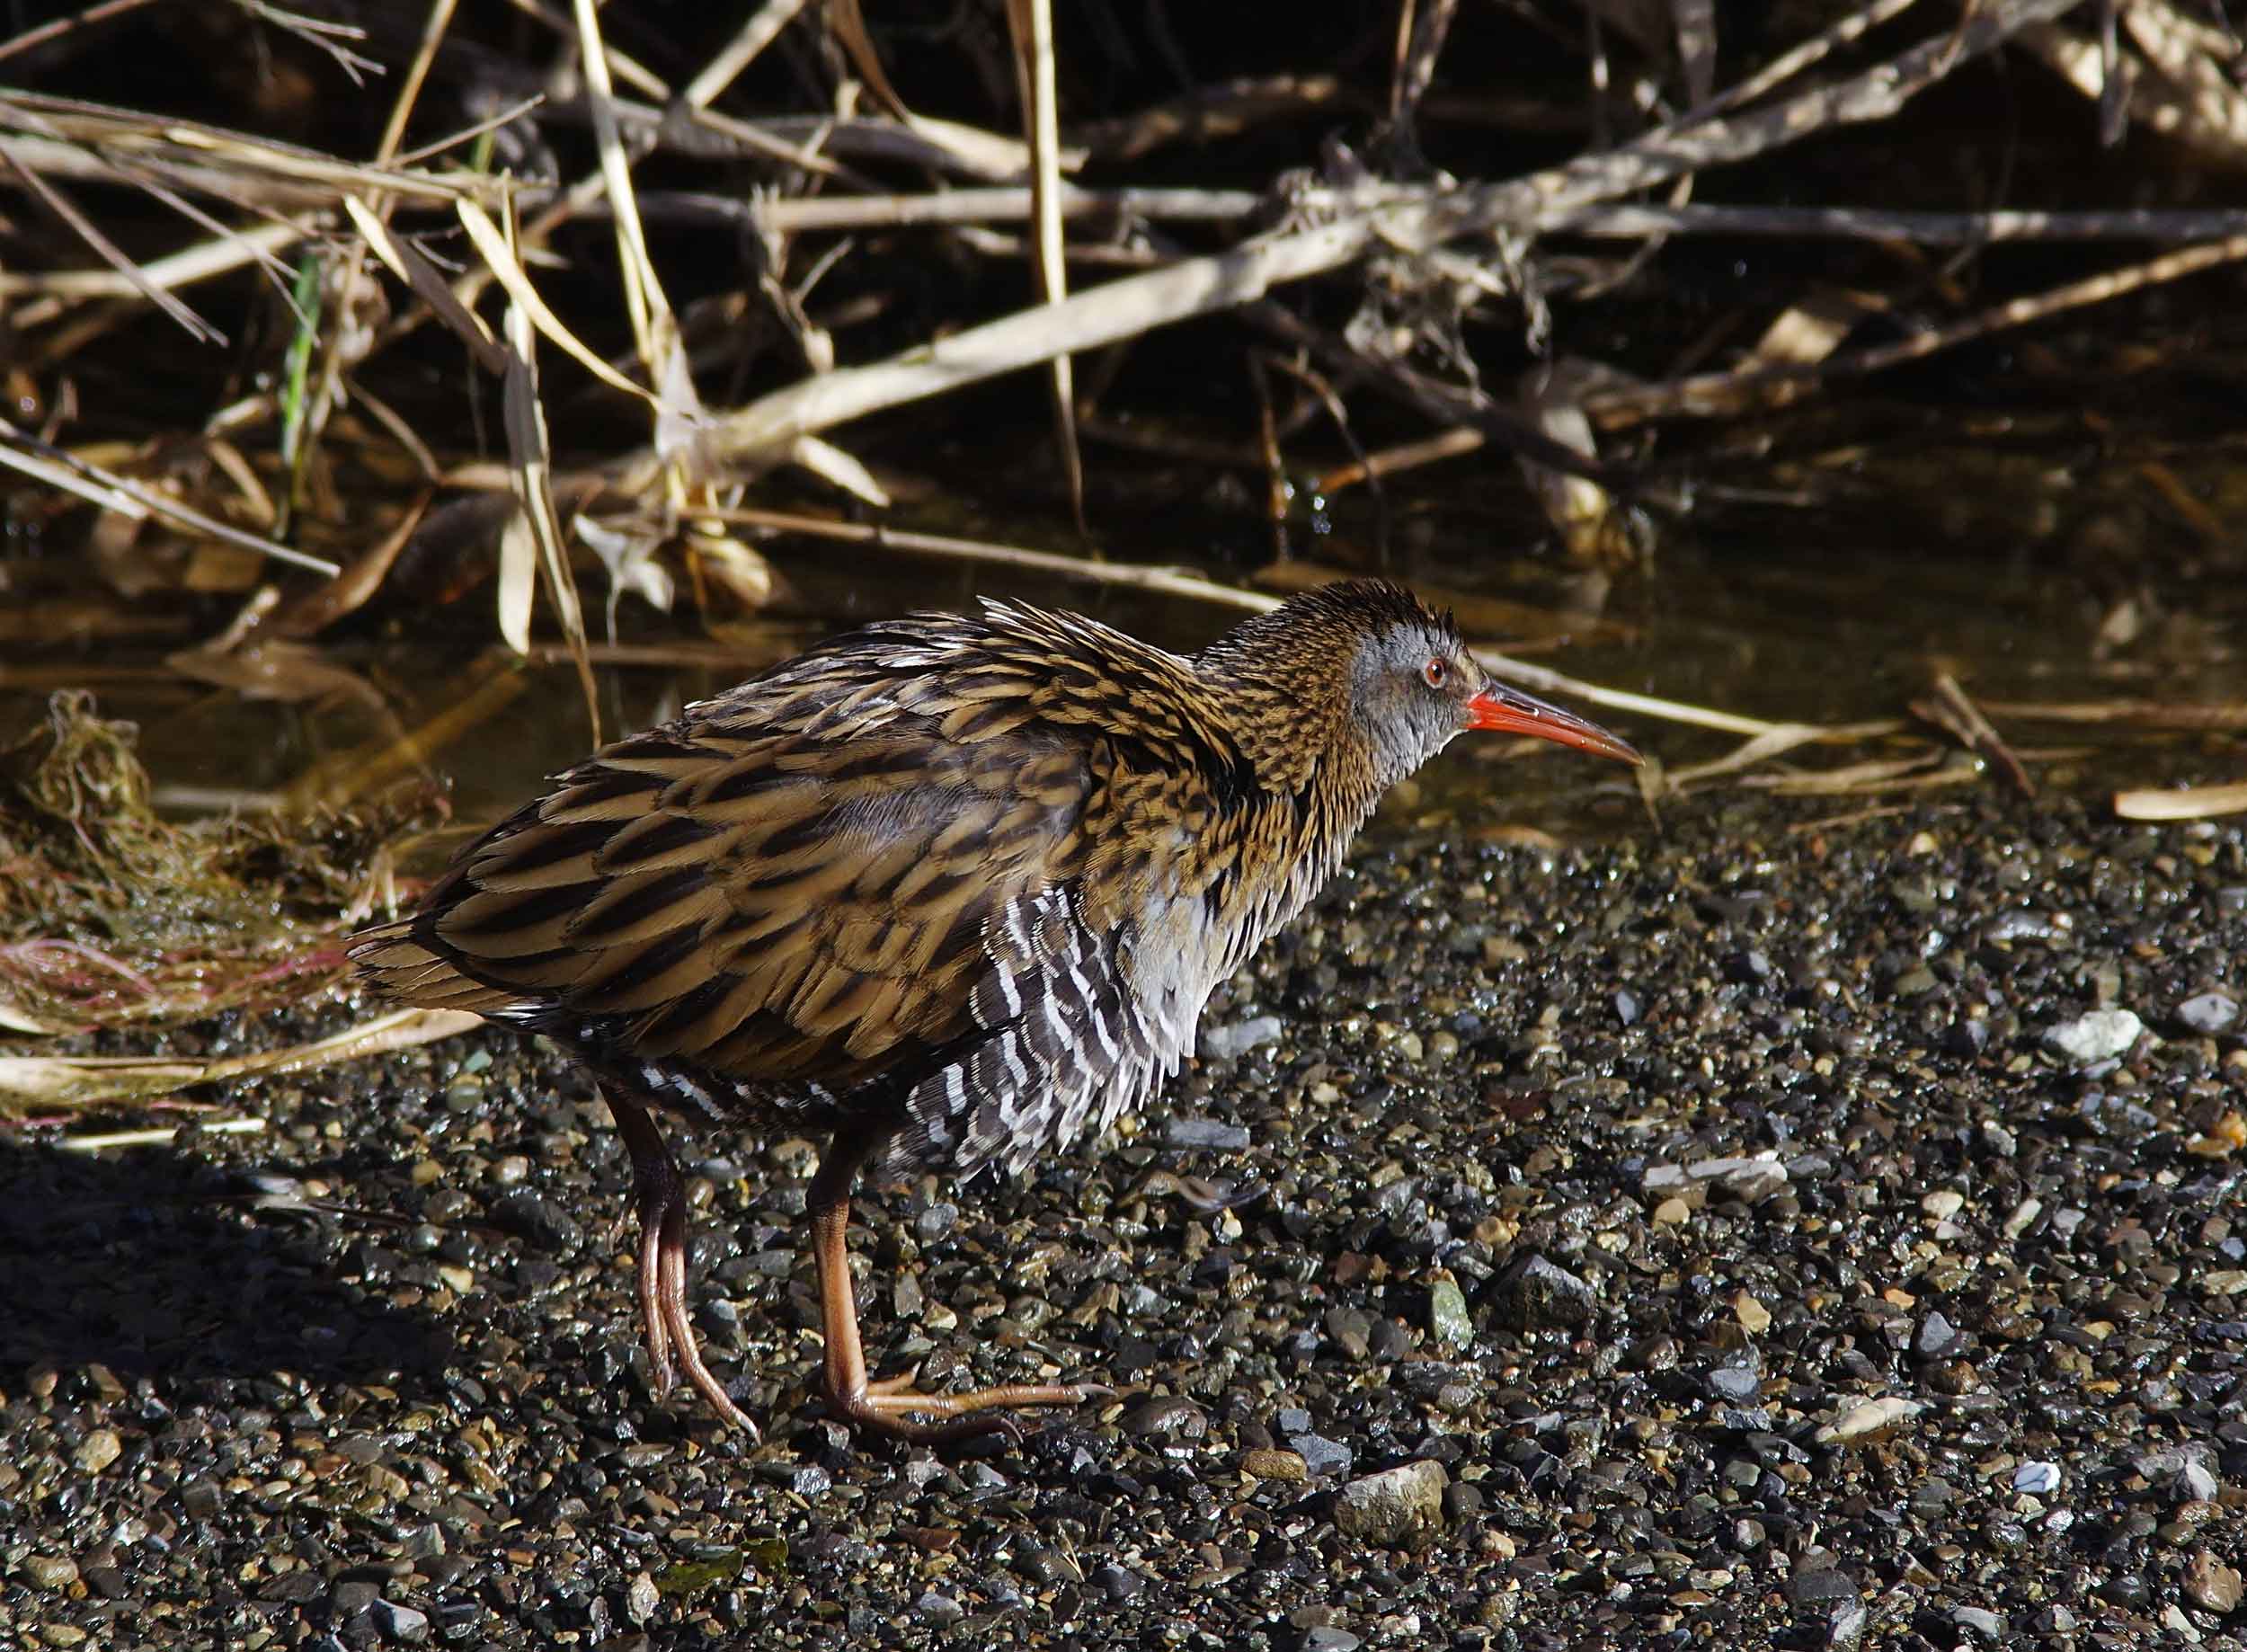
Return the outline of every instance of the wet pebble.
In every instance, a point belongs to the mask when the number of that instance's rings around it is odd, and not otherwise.
[[[20,1561],[18,1569],[35,1587],[53,1593],[64,1593],[79,1581],[80,1572],[76,1562],[66,1557],[41,1555],[31,1555]]]
[[[2220,1559],[2209,1547],[2197,1548],[2187,1566],[2182,1581],[2184,1594],[2194,1604],[2220,1616],[2227,1616],[2238,1608],[2243,1597],[2243,1580],[2240,1569]]]
[[[566,1254],[574,1251],[583,1243],[583,1228],[554,1200],[534,1189],[517,1188],[493,1203],[493,1212],[495,1218],[546,1251]]]
[[[1278,1042],[1287,1028],[1277,1016],[1266,1015],[1223,1026],[1203,1027],[1196,1039],[1199,1053],[1209,1059],[1223,1061],[1236,1060],[1260,1046]]]
[[[1173,1148],[1234,1151],[1245,1150],[1252,1143],[1251,1132],[1245,1127],[1212,1119],[1175,1117],[1165,1124],[1164,1138],[1166,1145]]]
[[[1150,1399],[1129,1411],[1118,1425],[1125,1434],[1142,1438],[1158,1437],[1195,1442],[1205,1437],[1209,1428],[1208,1414],[1191,1399],[1174,1396]]]
[[[1998,1613],[1979,1607],[1958,1607],[1950,1614],[1952,1624],[1985,1642],[1995,1643],[2004,1637],[2007,1627],[2005,1619]]]
[[[416,1608],[378,1597],[370,1607],[369,1615],[377,1630],[385,1639],[402,1645],[419,1645],[429,1639],[431,1626],[428,1615]]]
[[[1309,1464],[1299,1452],[1273,1448],[1259,1448],[1244,1452],[1241,1466],[1244,1471],[1257,1478],[1289,1484],[1301,1484],[1309,1478]]]
[[[108,1428],[97,1428],[89,1432],[74,1455],[74,1461],[79,1469],[90,1473],[99,1472],[116,1461],[122,1450],[120,1438],[115,1431]]]
[[[1429,1286],[1428,1327],[1432,1341],[1443,1347],[1463,1348],[1474,1340],[1474,1329],[1464,1294],[1455,1279],[1447,1274],[1437,1276]]]
[[[2240,1006],[2236,999],[2226,993],[2209,991],[2187,999],[2177,1007],[2176,1019],[2183,1030],[2197,1035],[2213,1036],[2227,1032],[2239,1018]]]
[[[2045,1047],[2079,1067],[2087,1067],[2124,1055],[2136,1044],[2145,1029],[2139,1017],[2125,1008],[2092,1011],[2047,1028],[2042,1036]]]
[[[1596,1305],[1596,1292],[1586,1281],[1538,1254],[1521,1257],[1495,1282],[1489,1292],[1492,1312],[1500,1322],[1518,1331],[1579,1326],[1590,1320]]]
[[[1347,1445],[1317,1434],[1302,1433],[1288,1436],[1290,1446],[1303,1460],[1308,1474],[1319,1478],[1334,1477],[1347,1473],[1354,1456]]]
[[[1350,1481],[1337,1490],[1333,1516],[1337,1528],[1349,1537],[1390,1548],[1413,1547],[1433,1536],[1442,1526],[1443,1493],[1450,1480],[1441,1463],[1425,1460],[1379,1471]]]
[[[2059,1465],[2052,1462],[2031,1461],[2021,1463],[2015,1470],[2012,1480],[2015,1492],[2046,1497],[2059,1489],[2063,1477]]]
[[[1855,1445],[1887,1437],[1919,1417],[1927,1408],[1923,1403],[1888,1396],[1852,1406],[1816,1430],[1814,1437],[1822,1444],[1842,1446]]]
[[[964,1621],[967,1614],[964,1607],[953,1597],[931,1589],[921,1594],[914,1603],[914,1613],[923,1621],[936,1628],[948,1628]]]

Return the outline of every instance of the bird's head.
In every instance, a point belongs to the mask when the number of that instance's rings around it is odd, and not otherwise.
[[[1261,702],[1259,722],[1278,736],[1267,762],[1298,769],[1301,778],[1337,758],[1356,758],[1376,794],[1412,773],[1462,732],[1479,730],[1529,735],[1636,764],[1641,759],[1631,746],[1587,720],[1493,679],[1476,662],[1450,617],[1435,613],[1403,587],[1381,581],[1353,581],[1320,587],[1236,628],[1202,656]]]

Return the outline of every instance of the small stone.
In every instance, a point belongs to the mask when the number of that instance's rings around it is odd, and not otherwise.
[[[947,1628],[962,1621],[966,1614],[964,1608],[955,1599],[932,1589],[923,1593],[914,1603],[914,1612],[922,1621],[941,1628]]]
[[[534,1189],[520,1188],[497,1200],[492,1207],[494,1216],[505,1226],[543,1249],[565,1255],[578,1250],[583,1240],[582,1228],[559,1204]]]
[[[66,1557],[32,1555],[25,1558],[21,1563],[22,1573],[35,1587],[53,1593],[65,1593],[79,1580],[79,1569],[75,1561]]]
[[[1450,1479],[1441,1463],[1424,1460],[1371,1474],[1346,1483],[1337,1494],[1334,1519],[1337,1528],[1347,1535],[1386,1548],[1416,1547],[1442,1528],[1443,1496]]]
[[[2017,1466],[2012,1481],[2013,1489],[2018,1493],[2034,1496],[2047,1496],[2057,1490],[2062,1483],[2062,1472],[2057,1463],[2029,1460]]]
[[[1981,1608],[1959,1606],[1951,1612],[1951,1621],[1959,1628],[1987,1641],[1995,1642],[2003,1639],[2006,1631],[2006,1621],[1997,1613]]]
[[[259,1591],[258,1598],[264,1602],[305,1605],[320,1597],[325,1586],[319,1573],[307,1568],[281,1573]]]
[[[1113,1603],[1120,1603],[1132,1598],[1143,1590],[1145,1582],[1139,1575],[1112,1562],[1097,1567],[1089,1576],[1089,1580]]]
[[[1353,1461],[1353,1453],[1348,1446],[1316,1434],[1304,1433],[1290,1435],[1290,1443],[1304,1461],[1308,1473],[1317,1477],[1337,1477],[1348,1472]]]
[[[2187,1031],[2204,1035],[2218,1035],[2230,1028],[2239,1017],[2240,1008],[2236,1000],[2225,993],[2211,991],[2189,999],[2178,1006],[2175,1017]]]
[[[1752,1336],[1760,1336],[1769,1331],[1773,1321],[1771,1312],[1754,1296],[1743,1289],[1734,1299],[1734,1314],[1741,1327]]]
[[[1532,1254],[1515,1262],[1491,1286],[1491,1302],[1500,1320],[1511,1328],[1523,1330],[1581,1326],[1591,1319],[1597,1296],[1590,1283],[1540,1255]]]
[[[1180,1440],[1201,1440],[1208,1432],[1208,1415],[1195,1400],[1180,1396],[1150,1398],[1124,1417],[1118,1426],[1126,1434],[1140,1437],[1159,1436]]]
[[[914,1219],[915,1238],[924,1246],[935,1244],[950,1233],[958,1221],[960,1212],[957,1205],[948,1203],[937,1203],[919,1212]]]
[[[1835,1604],[1827,1614],[1825,1629],[1825,1645],[1837,1652],[1851,1652],[1861,1643],[1870,1621],[1870,1612],[1861,1602],[1852,1600]]]
[[[660,1604],[660,1593],[651,1575],[644,1570],[635,1577],[626,1592],[625,1605],[626,1619],[637,1625],[644,1625],[654,1615]]]
[[[1309,1470],[1305,1458],[1297,1452],[1274,1448],[1252,1450],[1243,1454],[1241,1464],[1243,1471],[1258,1479],[1287,1484],[1301,1484],[1309,1478]]]
[[[98,1472],[112,1464],[121,1453],[121,1442],[118,1434],[110,1428],[96,1428],[86,1434],[74,1455],[74,1461],[80,1469],[90,1473]]]
[[[1203,1028],[1197,1040],[1199,1055],[1221,1060],[1233,1060],[1261,1045],[1278,1042],[1284,1031],[1283,1023],[1276,1016],[1257,1017],[1223,1026]]]
[[[1966,1203],[1964,1195],[1954,1189],[1938,1189],[1927,1195],[1921,1202],[1921,1208],[1924,1213],[1940,1221],[1948,1221],[1958,1215]]]
[[[1798,1608],[1820,1605],[1837,1601],[1858,1601],[1861,1592],[1854,1577],[1828,1564],[1790,1573],[1787,1586],[1790,1599]]]
[[[1710,1183],[1718,1195],[1752,1206],[1762,1204],[1788,1188],[1790,1170],[1774,1156],[1710,1159],[1692,1167],[1692,1175]]]
[[[1832,1445],[1853,1445],[1885,1437],[1925,1410],[1923,1403],[1893,1397],[1886,1397],[1861,1402],[1843,1412],[1816,1431],[1814,1437],[1817,1443]]]
[[[1465,1297],[1455,1279],[1448,1272],[1437,1274],[1429,1288],[1428,1319],[1430,1335],[1437,1344],[1452,1348],[1463,1348],[1473,1343],[1474,1330]]]
[[[369,1609],[369,1617],[378,1632],[386,1639],[404,1645],[419,1645],[430,1637],[429,1617],[418,1609],[378,1597]]]
[[[1364,1644],[1360,1637],[1347,1630],[1333,1625],[1318,1625],[1307,1631],[1301,1644],[1305,1652],[1356,1652]]]
[[[1165,1125],[1165,1144],[1170,1148],[1240,1151],[1251,1146],[1251,1133],[1246,1127],[1205,1118],[1172,1117]]]
[[[2212,1550],[2204,1546],[2195,1551],[2185,1569],[2182,1584],[2184,1594],[2195,1605],[2220,1616],[2227,1615],[2238,1607],[2243,1595],[2242,1572],[2219,1559]]]
[[[1750,1349],[1735,1359],[1710,1371],[1706,1379],[1707,1386],[1716,1398],[1731,1402],[1745,1402],[1754,1399],[1762,1390],[1762,1373]]]
[[[1937,1360],[1950,1354],[1959,1347],[1963,1340],[1959,1333],[1944,1314],[1931,1310],[1921,1322],[1913,1340],[1913,1352],[1921,1360]]]
[[[2144,1030],[2143,1023],[2133,1011],[2117,1008],[2093,1011],[2047,1028],[2041,1038],[2046,1048],[2081,1067],[2123,1056],[2135,1045]]]
[[[360,1579],[347,1579],[335,1584],[330,1594],[330,1613],[335,1623],[341,1625],[368,1613],[380,1595],[376,1584]]]
[[[1653,1220],[1657,1225],[1682,1226],[1691,1219],[1692,1208],[1684,1199],[1674,1195],[1662,1200],[1653,1211]]]

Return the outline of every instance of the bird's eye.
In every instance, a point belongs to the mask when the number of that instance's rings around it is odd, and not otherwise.
[[[1444,688],[1449,679],[1449,664],[1443,657],[1431,657],[1423,665],[1421,673],[1425,681],[1429,688],[1439,690]]]

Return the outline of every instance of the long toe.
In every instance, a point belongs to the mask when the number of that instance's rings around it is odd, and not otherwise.
[[[668,1342],[691,1385],[725,1422],[744,1431],[753,1442],[760,1438],[759,1429],[733,1399],[702,1358],[698,1339],[690,1322],[686,1299],[687,1250],[684,1197],[668,1206],[660,1231],[656,1308]]]
[[[635,1284],[644,1338],[650,1360],[653,1390],[659,1399],[668,1395],[675,1378],[671,1337],[662,1298],[664,1212],[641,1210],[642,1229],[636,1258]]]
[[[1101,1384],[1006,1385],[959,1393],[928,1394],[912,1387],[917,1372],[866,1383],[862,1393],[852,1395],[830,1393],[826,1396],[828,1406],[851,1425],[918,1443],[951,1443],[992,1433],[1003,1433],[1018,1444],[1023,1435],[1021,1421],[1005,1413],[1017,1408],[1035,1407],[1072,1407],[1113,1397],[1114,1390]]]

